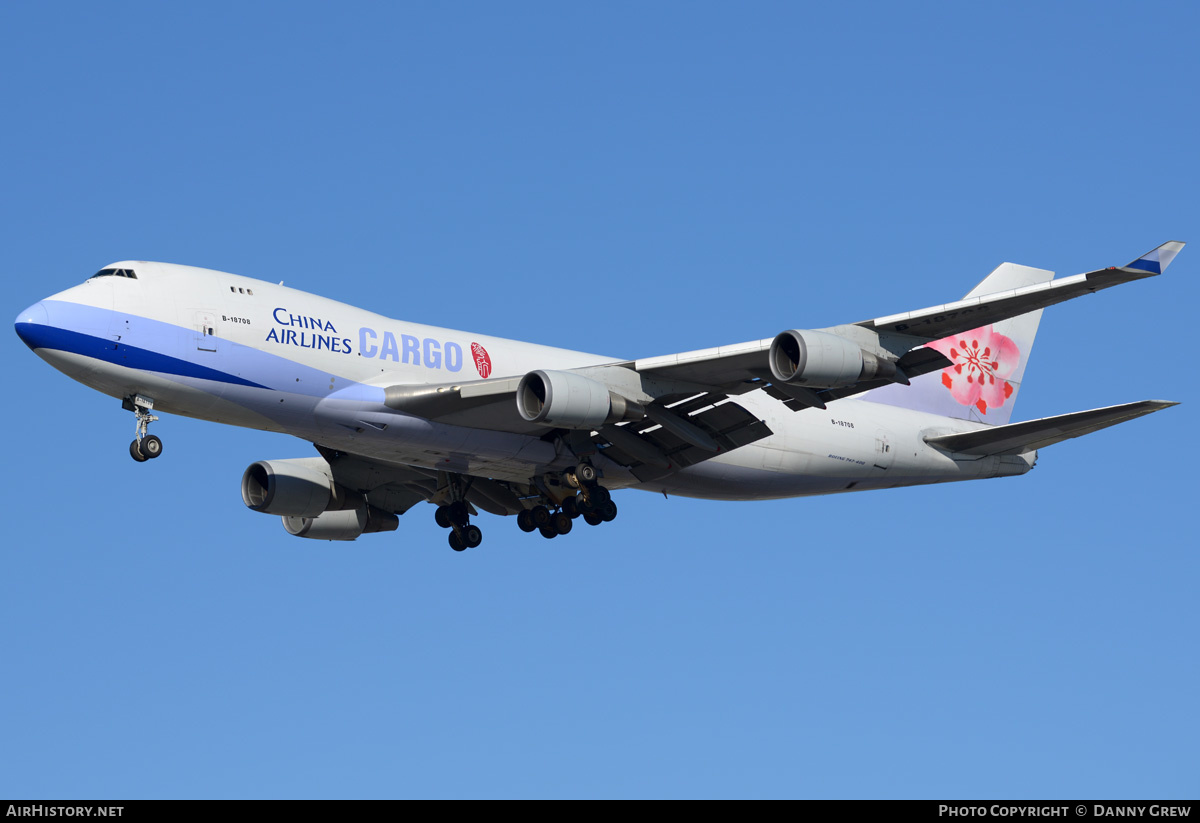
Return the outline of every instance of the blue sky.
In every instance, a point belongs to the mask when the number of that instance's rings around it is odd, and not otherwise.
[[[69,381],[8,335],[6,535],[0,555],[0,797],[751,796],[842,797],[1196,797],[1199,678],[1193,422],[1197,391],[1189,369],[1199,250],[1187,248],[1166,276],[1047,310],[1015,420],[1153,397],[1185,401],[1181,407],[1049,449],[1025,478],[758,504],[711,503],[623,491],[616,523],[550,542],[488,517],[480,550],[453,554],[425,505],[403,516],[399,531],[342,545],[298,540],[240,503],[238,480],[251,461],[312,454],[306,442],[176,417],[157,422],[164,458],[139,466],[126,455],[134,420],[116,401]],[[10,316],[117,259],[152,259],[206,266],[277,281],[397,317],[628,357],[658,355],[872,317],[955,300],[1005,259],[1069,274],[1126,262],[1168,239],[1199,241],[1194,4],[708,4],[55,4],[2,6],[0,215]]]

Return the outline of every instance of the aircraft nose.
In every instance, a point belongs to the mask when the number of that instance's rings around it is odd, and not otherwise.
[[[39,301],[21,312],[17,317],[15,323],[16,332],[23,342],[32,349],[38,348],[40,343],[49,327],[49,315],[46,307],[43,302]]]

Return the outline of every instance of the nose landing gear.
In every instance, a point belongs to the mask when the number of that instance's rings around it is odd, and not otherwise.
[[[160,418],[150,413],[153,407],[153,400],[137,395],[131,399],[127,398],[122,405],[126,408],[135,412],[136,421],[135,438],[130,444],[129,448],[131,457],[138,462],[143,462],[160,456],[164,448],[161,439],[156,436],[147,434],[149,424]]]

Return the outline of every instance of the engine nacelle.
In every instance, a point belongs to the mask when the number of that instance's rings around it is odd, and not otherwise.
[[[281,518],[285,529],[291,535],[312,539],[346,541],[352,541],[364,533],[391,531],[398,529],[399,519],[396,515],[370,506],[364,506],[354,509],[327,511],[315,517],[295,516],[285,516]]]
[[[605,384],[579,374],[559,371],[537,370],[526,374],[519,383],[516,394],[516,401],[519,413],[528,422],[573,429],[592,429],[607,423],[642,419],[645,415],[643,407],[612,391]]]
[[[825,332],[806,330],[790,330],[781,333],[773,340],[769,352],[769,364],[771,372],[776,381],[793,385],[815,388],[832,388],[852,385],[862,381],[874,379],[893,379],[897,374],[895,363],[877,357],[847,338]]]
[[[255,511],[271,514],[302,518],[315,518],[330,507],[335,495],[332,474],[326,461],[320,457],[256,462],[246,469],[242,478],[241,491],[245,505]]]

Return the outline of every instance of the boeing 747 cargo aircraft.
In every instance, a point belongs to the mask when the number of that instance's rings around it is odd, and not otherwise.
[[[612,492],[624,489],[724,500],[772,499],[1025,474],[1033,467],[1039,449],[1174,405],[1168,401],[1148,400],[1013,424],[1010,419],[1044,307],[1163,272],[1185,244],[1170,241],[1130,263],[1055,280],[1049,271],[1004,262],[959,302],[816,330],[787,329],[770,338],[682,353],[625,360],[400,321],[301,291],[224,272],[146,261],[121,261],[19,313],[15,331],[34,352],[67,376],[117,399],[135,416],[136,434],[128,453],[139,463],[161,457],[164,443],[147,430],[159,411],[294,435],[315,445],[317,456],[255,462],[241,480],[243,501],[254,511],[281,516],[287,532],[302,537],[340,541],[398,528],[399,517],[422,501],[435,504],[435,517],[458,552],[481,544],[478,512],[515,516],[520,529],[550,538],[569,533],[578,517],[595,527],[618,515]]]

